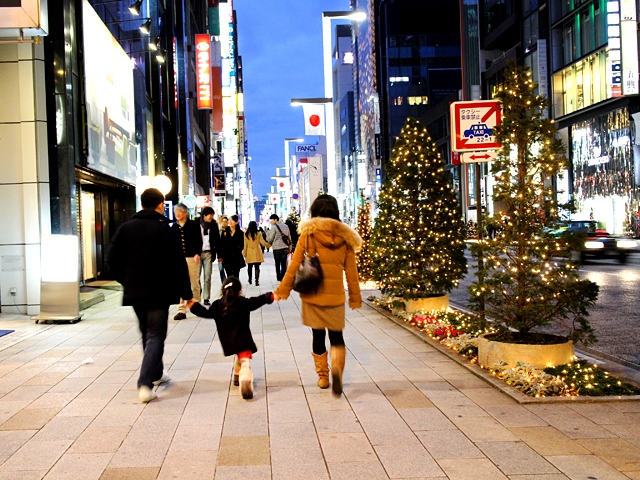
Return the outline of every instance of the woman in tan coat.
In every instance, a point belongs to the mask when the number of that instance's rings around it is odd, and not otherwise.
[[[256,221],[251,221],[245,233],[243,255],[248,266],[248,278],[249,284],[252,284],[252,269],[255,268],[255,285],[259,286],[260,268],[260,264],[264,262],[264,257],[260,246],[261,244],[268,248],[271,246],[263,239],[262,235],[258,230]]]
[[[303,324],[311,327],[313,335],[313,355],[320,388],[327,388],[329,384],[329,371],[325,338],[327,329],[331,348],[331,368],[333,391],[339,396],[342,392],[342,377],[345,361],[346,350],[342,332],[345,326],[345,305],[344,272],[346,276],[349,295],[348,303],[351,309],[360,308],[362,304],[355,255],[362,245],[362,240],[356,232],[339,220],[339,211],[336,199],[329,195],[319,195],[310,208],[311,218],[301,223],[299,227],[300,236],[291,262],[281,283],[274,293],[276,299],[287,299],[292,289],[296,273],[307,251],[309,255],[318,255],[324,278],[316,294],[299,294],[302,301],[302,318]]]

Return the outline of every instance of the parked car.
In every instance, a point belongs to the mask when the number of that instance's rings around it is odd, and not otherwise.
[[[564,231],[567,230],[574,232],[581,232],[586,234],[586,238],[584,248],[580,253],[580,259],[583,262],[589,259],[599,259],[612,258],[616,259],[622,264],[626,263],[629,254],[637,250],[637,244],[635,240],[629,238],[613,236],[608,233],[604,229],[598,228],[598,222],[594,220],[571,220],[565,226],[553,232],[559,235]]]

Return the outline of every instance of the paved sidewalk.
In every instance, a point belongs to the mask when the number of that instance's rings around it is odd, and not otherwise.
[[[257,383],[254,400],[244,402],[231,384],[232,360],[222,356],[213,321],[190,317],[181,323],[171,320],[164,361],[173,381],[158,389],[158,399],[144,406],[137,402],[136,382],[142,354],[137,323],[131,309],[119,306],[120,294],[112,294],[105,302],[86,310],[83,321],[75,325],[36,325],[24,317],[0,315],[0,328],[13,328],[17,332],[0,338],[0,479],[284,479],[366,479],[415,478],[555,480],[566,479],[640,479],[640,402],[589,404],[519,405],[368,306],[347,314],[345,392],[341,399],[317,387],[312,358],[310,332],[299,323],[299,298],[265,307],[253,314],[252,327],[259,350],[252,364]],[[247,286],[248,296],[274,288],[275,274],[270,253],[259,286]],[[90,357],[94,363],[81,364]]]

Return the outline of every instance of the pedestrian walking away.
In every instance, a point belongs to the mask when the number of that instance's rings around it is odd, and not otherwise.
[[[285,224],[280,222],[278,215],[272,214],[270,217],[270,221],[272,226],[268,231],[266,241],[272,246],[275,263],[277,281],[281,281],[283,279],[287,266],[287,258],[292,243],[289,229]]]
[[[222,284],[226,278],[226,274],[224,270],[223,263],[223,259],[220,255],[220,251],[218,251],[218,266],[220,278]],[[221,237],[223,232],[225,231],[228,226],[228,216],[221,216],[220,218],[219,233],[219,237]],[[222,248],[220,247],[219,250]],[[220,242],[219,245],[220,246]]]
[[[229,226],[222,232],[220,243],[220,251],[219,256],[222,257],[223,266],[227,277],[233,276],[239,279],[240,270],[246,266],[242,253],[244,248],[244,235],[238,224],[239,218],[236,214],[229,217]]]
[[[234,365],[234,385],[239,386],[241,395],[245,399],[253,399],[253,375],[251,371],[250,362],[253,354],[257,352],[257,348],[252,336],[250,325],[250,312],[258,309],[267,304],[273,303],[274,297],[272,292],[249,298],[242,296],[242,285],[238,278],[229,276],[221,286],[221,298],[215,301],[208,309],[194,301],[188,302],[188,306],[195,315],[204,318],[211,318],[215,320],[218,332],[218,336],[225,356],[237,355]]]
[[[195,221],[188,218],[189,211],[187,206],[179,202],[174,208],[174,214],[176,221],[171,227],[174,233],[180,242],[185,260],[188,267],[189,274],[193,296],[197,301],[200,301],[200,257],[202,253],[203,240],[200,225]],[[183,302],[179,302],[178,313],[174,316],[174,320],[182,320],[186,319],[186,308]]]
[[[260,269],[261,264],[264,263],[264,257],[261,247],[271,247],[263,238],[257,227],[257,223],[255,221],[251,221],[248,226],[247,230],[245,234],[243,254],[246,263],[248,267],[248,280],[249,284],[252,284],[252,270],[255,269],[255,285],[259,287]]]
[[[141,401],[145,403],[157,398],[152,386],[168,381],[168,376],[164,373],[162,360],[168,323],[169,307],[182,299],[187,300],[192,299],[191,283],[187,265],[180,243],[169,227],[169,221],[164,215],[164,196],[159,190],[151,188],[144,191],[141,196],[142,210],[138,212],[118,229],[112,239],[107,252],[106,261],[108,269],[115,279],[124,286],[123,305],[132,306],[137,316],[142,337],[143,359],[137,384]]]
[[[299,228],[300,236],[291,262],[282,281],[273,294],[276,300],[288,298],[293,287],[296,274],[306,255],[318,256],[324,279],[316,293],[300,294],[302,302],[302,323],[312,329],[312,351],[320,388],[329,388],[329,369],[325,339],[328,332],[331,349],[331,380],[333,392],[339,396],[342,392],[342,377],[345,363],[346,349],[342,332],[345,326],[345,293],[343,279],[346,274],[349,295],[348,302],[351,309],[361,308],[362,304],[355,254],[362,247],[362,240],[358,233],[340,221],[337,200],[329,195],[319,195],[310,208],[311,219],[301,222]]]
[[[295,251],[296,246],[298,241],[299,235],[297,231],[297,225],[292,219],[288,218],[285,222],[285,224],[289,229],[292,244],[291,245],[291,251]]]
[[[220,234],[218,225],[214,218],[214,210],[210,207],[204,207],[201,213],[200,222],[200,226],[203,242],[199,277],[202,276],[202,297],[205,306],[210,304],[211,281],[212,271],[212,265],[216,258],[217,250],[220,238]]]

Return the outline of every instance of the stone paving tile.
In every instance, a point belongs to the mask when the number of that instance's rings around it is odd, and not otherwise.
[[[155,480],[161,468],[157,467],[146,467],[118,468],[112,468],[110,467],[105,469],[99,480]]]
[[[77,454],[94,453],[115,453],[119,448],[130,430],[130,427],[108,427],[103,426],[99,427],[89,427],[82,433],[69,449],[69,453]]]
[[[439,431],[427,431],[417,432],[417,436],[432,457],[439,461],[440,459],[467,458],[485,458],[485,455],[478,449],[476,445],[467,438],[463,433],[458,430],[441,430]]]
[[[219,466],[216,467],[215,480],[244,480],[248,479],[257,480],[271,480],[272,478],[270,465],[231,466]]]
[[[598,457],[611,465],[618,470],[625,472],[628,471],[640,471],[640,448],[622,439],[615,438],[611,439],[582,439],[576,441],[581,445]],[[636,424],[636,428],[640,427]]]
[[[572,479],[591,479],[622,480],[628,478],[624,475],[599,458],[593,455],[574,455],[570,456],[546,456],[547,460],[553,464],[560,471]]]
[[[382,463],[390,478],[424,477],[424,478],[445,476],[442,470],[422,445],[380,445],[374,447]]]
[[[73,480],[81,478],[84,480],[99,480],[103,472],[110,460],[113,454],[109,453],[81,454],[72,454],[66,453],[60,459],[44,478],[47,480],[61,479],[66,479]]]
[[[580,445],[576,440],[572,439],[554,427],[548,426],[546,427],[515,427],[508,429],[514,434],[541,455],[585,455],[590,452]]]
[[[506,480],[507,478],[489,459],[444,459],[437,462],[450,480]]]
[[[523,474],[542,474],[559,473],[545,458],[538,454],[526,444],[522,442],[487,442],[476,444],[490,460],[504,473],[508,475]]]
[[[217,463],[220,466],[237,466],[260,465],[270,465],[270,452],[269,437],[265,435],[262,436],[223,436],[220,442],[220,448]]]
[[[319,434],[319,437],[325,459],[329,463],[356,462],[360,462],[377,461],[377,458],[371,445],[365,435],[361,433],[337,433],[333,434]]]
[[[329,479],[326,465],[319,445],[311,447],[280,448],[272,449],[271,454],[272,472],[273,478],[280,479],[289,479],[294,480],[299,479],[312,480]]]
[[[377,461],[375,462],[353,462],[327,463],[330,474],[332,480],[388,480],[389,477],[381,463]]]
[[[20,471],[0,471],[0,480],[41,480],[48,472],[48,470],[24,470]]]
[[[214,477],[215,465],[216,451],[204,451],[193,450],[189,451],[169,451],[167,455],[157,478],[164,479],[210,480]]]

